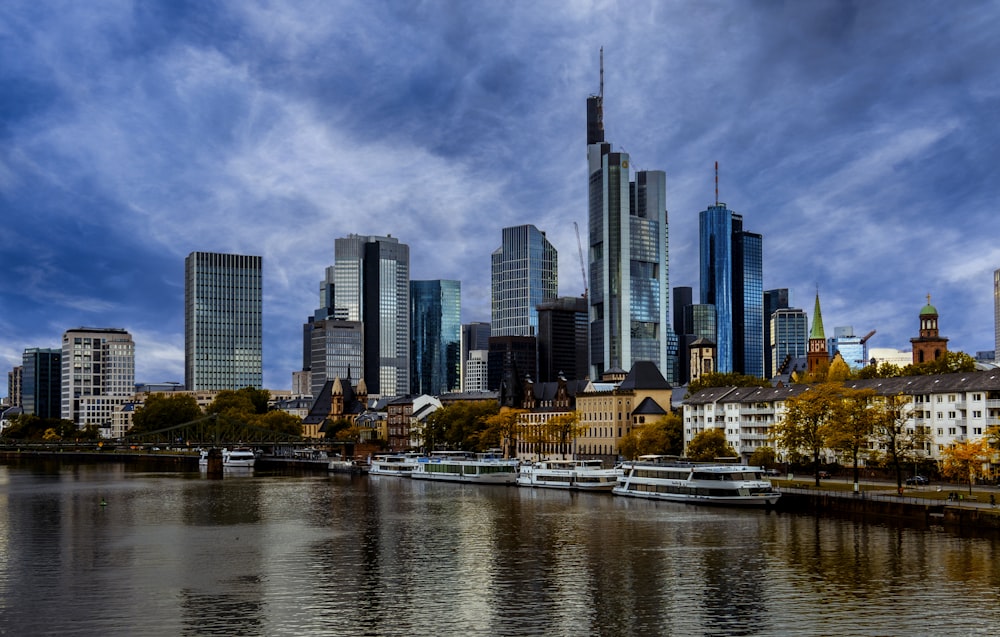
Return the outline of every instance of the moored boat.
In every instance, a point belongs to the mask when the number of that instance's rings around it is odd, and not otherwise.
[[[399,454],[377,454],[372,458],[369,470],[369,475],[409,476],[419,463],[420,455],[403,453]]]
[[[623,474],[620,468],[605,469],[601,460],[543,460],[534,463],[521,465],[517,479],[517,485],[525,487],[550,488],[589,491],[610,491],[616,486],[618,478]]]
[[[743,506],[773,506],[781,495],[766,478],[763,468],[733,464],[696,464],[665,461],[658,457],[645,457],[637,461],[624,462],[622,466],[623,472],[612,492],[618,495],[700,504],[709,504]]]
[[[256,456],[252,449],[244,448],[224,449],[222,451],[223,468],[253,468],[256,458]],[[200,453],[199,467],[208,467],[208,450],[203,449]]]
[[[468,452],[434,452],[431,456],[420,458],[417,465],[410,473],[411,478],[421,480],[453,481],[483,484],[514,484],[517,477],[519,462],[513,459],[505,459],[494,453],[473,454]]]

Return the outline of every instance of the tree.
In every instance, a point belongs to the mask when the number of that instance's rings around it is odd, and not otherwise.
[[[827,381],[832,382],[842,382],[850,378],[852,374],[850,369],[846,362],[843,359],[839,351],[837,352],[830,364],[827,374]]]
[[[157,431],[196,420],[204,415],[193,395],[177,393],[173,394],[155,393],[148,396],[141,407],[135,413],[133,417],[133,424],[128,434]]]
[[[884,451],[896,475],[897,488],[902,490],[902,463],[907,460],[916,460],[917,455],[924,452],[924,446],[929,436],[927,428],[918,426],[910,428],[906,426],[912,411],[908,406],[910,400],[903,394],[875,397],[871,412],[873,426],[872,439],[876,446]]]
[[[737,452],[727,443],[724,430],[715,428],[705,430],[695,435],[687,447],[687,457],[694,461],[708,461],[724,457],[737,457]]]
[[[328,421],[326,424],[325,439],[330,440],[349,440],[350,438],[346,433],[348,429],[354,426],[352,421],[344,417],[340,417],[332,421]]]
[[[777,463],[777,455],[775,450],[771,447],[758,447],[749,458],[748,465],[769,468],[774,467]]]
[[[899,366],[889,362],[883,362],[880,364],[872,364],[865,367],[856,373],[856,377],[861,379],[886,378],[898,377],[902,375],[902,370]]]
[[[493,448],[502,448],[504,458],[510,458],[512,450],[516,449],[517,440],[521,424],[520,420],[524,410],[509,409],[503,408],[497,413],[485,417],[485,428],[479,430],[478,443],[473,447],[480,452]]]
[[[555,444],[564,458],[572,442],[581,434],[584,429],[580,424],[580,415],[577,410],[552,417],[542,427],[544,437],[546,441]]]
[[[248,386],[237,391],[237,394],[243,395],[250,399],[254,409],[254,413],[259,414],[264,414],[268,412],[270,397],[270,393],[266,390],[262,389],[258,389]]]
[[[871,412],[871,406],[875,396],[875,391],[871,389],[842,388],[841,401],[835,404],[834,411],[828,427],[829,435],[827,444],[832,448],[845,454],[851,461],[854,485],[858,485],[860,477],[859,460],[862,450],[867,449],[873,430],[873,422]]]
[[[983,465],[988,462],[992,454],[987,439],[983,438],[974,441],[970,440],[956,443],[941,451],[942,459],[942,471],[945,475],[968,483],[970,495],[972,492],[975,479],[983,475]]]
[[[908,365],[903,368],[900,375],[905,376],[930,375],[976,371],[976,362],[973,357],[963,352],[945,352],[935,360]]]
[[[842,386],[836,383],[821,383],[811,387],[799,395],[787,399],[784,418],[772,427],[771,435],[779,447],[791,453],[802,453],[810,457],[814,468],[815,484],[819,487],[819,476],[820,456],[824,448],[828,447],[829,423],[834,415],[838,402],[842,400]]]
[[[688,389],[685,398],[696,395],[699,392],[707,388],[718,387],[771,387],[770,381],[755,376],[745,375],[731,372],[729,373],[708,373],[689,383]]]
[[[633,459],[643,455],[671,455],[680,456],[683,452],[683,425],[681,415],[674,413],[670,413],[653,422],[635,427],[623,437],[619,445],[619,451],[623,457]]]
[[[302,423],[301,419],[281,410],[275,410],[257,416],[250,422],[255,426],[282,433],[298,436],[302,435]]]
[[[432,451],[439,448],[446,449],[473,451],[481,447],[483,441],[481,435],[488,425],[486,421],[490,416],[499,413],[499,406],[496,402],[476,401],[459,401],[440,408],[429,414],[423,429],[425,450]]]

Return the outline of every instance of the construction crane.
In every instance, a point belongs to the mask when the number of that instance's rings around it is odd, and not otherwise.
[[[869,339],[876,334],[876,330],[873,329],[860,339],[860,344],[863,349],[863,354],[867,355],[867,349],[866,344]],[[865,360],[854,361],[863,366],[867,365],[869,361]]]
[[[588,289],[586,269],[578,225],[574,220],[574,226],[576,233],[582,277],[584,288],[583,298],[587,298],[588,294]]]

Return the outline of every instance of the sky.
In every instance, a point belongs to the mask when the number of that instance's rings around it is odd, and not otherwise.
[[[907,0],[673,1],[263,1],[97,0],[89,2],[6,0],[0,7],[0,365],[12,370],[28,347],[60,347],[63,331],[80,326],[126,328],[136,341],[136,382],[184,381],[183,263],[191,251],[233,252],[264,257],[264,386],[286,390],[301,362],[301,326],[319,304],[319,283],[334,258],[334,240],[352,233],[394,236],[410,246],[411,279],[460,279],[464,322],[489,320],[490,253],[500,245],[502,227],[531,223],[546,233],[559,252],[559,294],[577,296],[585,290],[574,223],[587,230],[586,97],[600,90],[599,51],[604,48],[605,139],[630,154],[634,168],[666,171],[671,285],[698,288],[698,213],[715,202],[715,161],[719,162],[719,199],[744,218],[745,230],[763,235],[765,289],[790,288],[792,304],[810,313],[818,289],[828,337],[836,326],[852,326],[858,335],[877,330],[869,346],[908,349],[929,293],[950,349],[973,353],[994,348],[992,271],[1000,267],[1000,3]]]

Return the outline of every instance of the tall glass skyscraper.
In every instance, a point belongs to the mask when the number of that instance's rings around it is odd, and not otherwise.
[[[410,389],[410,320],[409,247],[390,236],[351,235],[335,240],[335,265],[328,272],[325,288],[333,296],[332,313],[335,319],[362,322],[364,331],[363,376],[370,395],[397,396],[406,395]]]
[[[22,378],[21,395],[23,414],[34,415],[44,419],[53,418],[59,419],[61,415],[61,349],[28,348],[24,350],[22,358]]]
[[[587,147],[589,183],[589,279],[590,357],[591,378],[599,378],[606,369],[617,367],[628,370],[637,361],[651,361],[672,376],[674,364],[667,348],[674,342],[666,335],[670,331],[669,305],[668,236],[664,171],[639,171],[631,182],[629,154],[622,152],[612,152],[610,143],[604,142],[602,81],[602,93],[587,99]]]
[[[246,387],[262,388],[262,256],[193,252],[185,259],[185,385],[188,390],[236,390]]]
[[[785,366],[786,358],[790,361],[806,357],[808,338],[808,319],[806,314],[802,309],[784,307],[777,309],[772,313],[769,322],[769,338],[771,354],[770,358],[772,362],[768,377],[772,378],[780,374]]]
[[[556,298],[558,291],[558,262],[556,250],[546,238],[544,233],[532,225],[522,225],[502,229],[502,245],[491,254],[491,336],[531,336],[537,333],[538,324],[537,305],[544,301]]]
[[[700,213],[699,222],[701,303],[715,305],[717,324],[717,371],[723,373],[734,372],[763,377],[764,353],[762,256],[762,235],[743,231],[742,216],[729,210],[724,203],[718,202]]]
[[[461,292],[460,281],[452,280],[410,281],[411,323],[412,342],[411,355],[411,393],[436,396],[460,389],[461,321]]]

